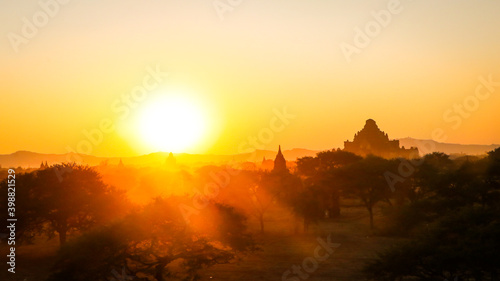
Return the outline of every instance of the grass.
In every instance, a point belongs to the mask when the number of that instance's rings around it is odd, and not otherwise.
[[[323,221],[311,227],[308,234],[296,235],[291,235],[286,227],[282,233],[276,231],[257,237],[262,246],[262,250],[234,264],[218,265],[202,273],[202,280],[282,280],[283,273],[294,265],[301,265],[305,258],[314,256],[314,250],[319,245],[317,241],[318,237],[325,239],[330,234],[332,243],[342,244],[324,261],[318,263],[318,268],[305,279],[312,281],[335,280],[342,281],[363,280],[362,268],[367,261],[375,258],[378,251],[382,251],[396,242],[395,238],[378,237],[371,235],[367,213],[365,209],[360,207],[351,207],[342,209],[342,217],[333,220]],[[289,280],[295,280],[296,275],[289,275]],[[376,216],[380,220],[380,213]],[[278,226],[271,229],[278,229]]]
[[[287,220],[272,220],[266,221],[266,233],[256,235],[256,239],[260,244],[261,250],[244,257],[240,261],[230,264],[219,265],[201,271],[202,280],[282,280],[283,273],[294,265],[301,265],[305,258],[314,256],[314,250],[318,246],[317,237],[324,239],[331,234],[331,242],[342,244],[325,261],[319,262],[316,270],[305,279],[312,281],[335,280],[341,281],[354,280],[364,280],[361,271],[365,262],[374,258],[377,252],[387,248],[397,240],[392,238],[374,236],[369,228],[368,215],[364,208],[357,206],[347,206],[342,209],[342,217],[323,221],[311,226],[307,234],[293,234],[293,225]],[[54,263],[58,246],[57,239],[49,241],[39,241],[35,245],[19,246],[16,251],[16,274],[8,273],[6,263],[2,262],[3,266],[0,276],[0,280],[13,281],[43,281],[50,273],[51,267]],[[4,260],[8,249],[4,243],[0,249]],[[376,215],[375,223],[381,223],[381,215],[379,210]],[[288,280],[298,280],[290,279],[296,275],[290,275]],[[250,221],[251,225],[255,225],[253,221]]]

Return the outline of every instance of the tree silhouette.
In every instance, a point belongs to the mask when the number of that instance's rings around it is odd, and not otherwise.
[[[315,186],[311,186],[295,194],[291,202],[293,212],[299,216],[303,218],[303,233],[307,232],[309,227],[311,223],[317,222],[320,218],[324,216],[324,210],[319,203],[321,201],[321,197],[324,192]]]
[[[33,192],[33,187],[37,186],[37,179],[35,173],[17,173],[15,180],[15,195],[16,200],[14,201],[15,217],[18,219],[16,223],[16,243],[32,243],[35,237],[35,235],[43,232],[45,220],[39,216],[40,203]],[[1,220],[6,221],[8,217],[7,208],[7,196],[9,191],[8,180],[6,179],[0,183],[0,208],[5,211],[1,212]]]
[[[343,192],[347,195],[355,196],[360,199],[368,211],[370,220],[370,228],[374,229],[373,212],[373,207],[379,202],[388,198],[390,190],[384,175],[385,171],[390,170],[390,161],[387,160],[380,157],[370,155],[359,161],[343,167],[334,172],[338,180],[341,183]]]
[[[208,206],[200,216],[196,218],[187,226],[177,206],[187,198],[168,197],[170,198],[158,198],[139,212],[130,215],[121,221],[109,226],[93,231],[66,245],[62,249],[52,275],[48,280],[108,280],[113,277],[113,273],[122,272],[132,280],[152,280],[161,281],[173,278],[179,280],[196,280],[200,269],[218,264],[231,262],[241,254],[256,249],[252,239],[246,232],[245,217],[230,206],[212,203]]]
[[[284,188],[281,184],[281,176],[277,173],[267,173],[264,172],[260,173],[257,181],[254,185],[249,188],[248,192],[250,203],[246,205],[251,207],[250,213],[255,216],[259,222],[260,228],[261,233],[264,233],[265,229],[264,219],[266,214],[269,210],[273,204],[275,204],[278,199],[280,195],[284,190]]]
[[[331,215],[335,217],[340,215],[340,189],[339,182],[336,178],[335,171],[345,166],[361,160],[362,158],[352,153],[338,149],[327,151],[319,152],[316,157],[306,157],[298,159],[297,166],[298,174],[306,178],[304,181],[306,189],[310,189],[312,193],[316,194],[318,199],[317,202],[324,210],[328,210]]]
[[[126,201],[123,193],[103,183],[98,173],[91,167],[72,164],[61,164],[29,173],[18,175],[16,183],[16,200],[18,205],[17,212],[19,220],[23,222],[18,229],[20,238],[28,240],[39,234],[45,233],[50,237],[57,233],[61,245],[66,242],[68,233],[76,231],[83,231],[95,225],[102,224],[122,212]],[[2,196],[7,193],[7,185],[5,181],[1,183]],[[2,200],[2,204],[7,201]]]
[[[500,209],[498,205],[500,194],[499,175],[499,149],[489,153],[487,158],[478,160],[459,159],[452,161],[443,154],[426,156],[423,172],[418,175],[423,189],[427,191],[417,200],[406,205],[393,219],[393,224],[401,229],[395,233],[410,235],[411,240],[384,253],[366,268],[367,274],[374,280],[397,280],[410,277],[419,280],[441,280],[452,277],[461,280],[499,280],[500,271],[498,265],[500,261],[496,250],[500,247]]]
[[[456,280],[498,280],[500,259],[498,253],[500,245],[500,213],[491,209],[469,206],[457,212],[448,214],[432,224],[411,241],[397,246],[379,255],[379,259],[373,262],[366,267],[365,271],[371,280],[400,280],[405,277],[415,277],[419,280],[440,280],[456,278],[461,278]]]

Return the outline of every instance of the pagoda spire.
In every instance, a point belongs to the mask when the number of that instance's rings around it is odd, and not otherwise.
[[[286,172],[287,170],[286,165],[286,161],[283,155],[281,150],[281,146],[279,144],[279,147],[278,152],[274,161],[274,166],[273,171],[276,172]]]

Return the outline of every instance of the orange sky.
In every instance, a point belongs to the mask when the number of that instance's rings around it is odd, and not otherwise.
[[[500,115],[500,67],[499,2],[486,0],[470,1],[359,1],[242,0],[240,5],[226,6],[239,1],[130,1],[70,1],[64,5],[54,0],[42,0],[46,7],[35,1],[0,1],[1,32],[0,51],[0,154],[24,150],[46,153],[64,153],[85,141],[91,142],[82,131],[92,132],[108,120],[117,128],[104,133],[101,141],[91,144],[90,154],[101,156],[130,156],[158,151],[145,142],[138,127],[147,106],[166,96],[183,96],[197,107],[206,120],[204,136],[183,150],[192,153],[237,153],[249,148],[249,138],[257,137],[259,148],[275,149],[279,143],[286,149],[297,147],[316,149],[340,147],[371,118],[392,138],[412,137],[429,139],[436,128],[444,129],[448,143],[500,144],[498,122]],[[143,85],[144,78],[156,67],[169,74],[124,116],[112,106],[136,87]],[[284,108],[295,117],[272,127],[271,122]],[[359,52],[347,57],[342,46],[355,46]],[[361,46],[358,29],[372,31]],[[29,30],[23,18],[32,23],[38,19],[37,31]],[[229,9],[219,14],[213,3]],[[373,25],[376,17],[384,17],[386,22]],[[464,113],[455,105],[465,103]],[[158,122],[158,130],[164,129],[165,122]],[[493,82],[482,84],[479,77]]]

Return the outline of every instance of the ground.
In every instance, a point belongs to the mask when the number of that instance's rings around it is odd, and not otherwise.
[[[341,244],[324,262],[319,262],[316,270],[310,273],[306,279],[310,281],[331,281],[364,280],[361,270],[365,262],[374,258],[377,252],[387,248],[397,241],[393,238],[372,236],[368,226],[368,216],[365,208],[351,207],[343,208],[341,217],[333,220],[326,220],[311,226],[307,234],[293,234],[293,228],[280,222],[272,221],[266,221],[266,234],[255,237],[260,244],[261,250],[245,257],[241,260],[232,264],[219,265],[201,272],[202,280],[282,280],[283,273],[294,265],[302,265],[305,258],[314,257],[314,251],[319,244],[317,238],[325,239],[331,234],[331,242]],[[54,263],[57,244],[55,239],[48,242],[40,240],[36,245],[22,246],[17,249],[17,261],[15,274],[8,273],[4,261],[0,275],[0,280],[25,281],[40,281],[47,277],[50,272],[50,267]],[[288,275],[288,280],[304,280],[295,275]],[[382,216],[378,212],[375,223],[380,222]],[[7,248],[2,244],[1,252],[6,254]]]
[[[321,222],[311,227],[308,234],[297,235],[269,234],[258,238],[262,245],[262,250],[236,264],[218,265],[203,273],[203,280],[283,280],[336,281],[364,280],[361,271],[365,262],[376,257],[376,253],[389,247],[397,241],[393,238],[381,237],[371,235],[369,228],[368,216],[365,209],[358,207],[344,209],[341,218]],[[331,235],[331,242],[341,244],[326,260],[318,263],[318,268],[305,278],[293,279],[299,276],[290,274],[287,279],[282,279],[285,271],[290,270],[293,265],[302,265],[304,259],[314,256],[314,251],[319,244],[317,238],[326,240],[327,235]],[[380,219],[380,213],[376,217]]]

